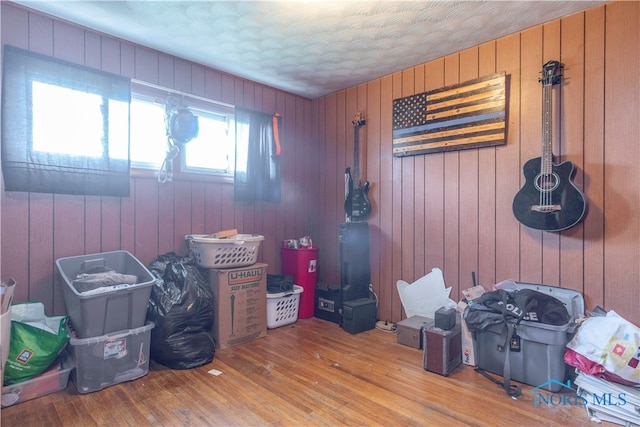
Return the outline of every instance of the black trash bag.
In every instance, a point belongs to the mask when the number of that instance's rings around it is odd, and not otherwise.
[[[191,369],[211,362],[214,358],[215,344],[212,333],[214,317],[213,306],[213,298],[208,280],[197,266],[193,256],[181,257],[172,252],[161,256],[148,267],[156,278],[150,297],[147,313],[147,319],[154,322],[155,326],[151,332],[151,357],[156,361],[172,369]]]

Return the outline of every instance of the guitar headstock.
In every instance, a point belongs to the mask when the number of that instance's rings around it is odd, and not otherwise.
[[[355,127],[359,127],[364,125],[366,122],[364,116],[360,111],[356,111],[356,112],[354,115],[354,119],[352,122]]]
[[[559,61],[553,60],[549,60],[543,67],[542,76],[539,80],[545,86],[555,85],[555,84],[559,83],[561,75],[559,72],[562,67]]]

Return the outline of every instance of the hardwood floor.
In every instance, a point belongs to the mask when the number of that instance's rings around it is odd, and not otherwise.
[[[268,331],[267,337],[216,352],[213,363],[190,370],[172,370],[152,362],[148,375],[137,380],[115,385],[94,393],[79,394],[71,381],[65,390],[2,409],[1,415],[4,426],[164,426],[257,425],[302,426],[323,425],[412,426],[417,425],[440,426],[576,426],[591,423],[583,407],[534,405],[534,387],[521,385],[523,396],[516,401],[510,398],[498,387],[467,366],[459,366],[448,378],[423,370],[421,350],[398,344],[394,333],[373,330],[354,335],[347,333],[334,323],[314,318],[299,319],[296,323]],[[218,377],[207,372],[213,369],[220,371]]]

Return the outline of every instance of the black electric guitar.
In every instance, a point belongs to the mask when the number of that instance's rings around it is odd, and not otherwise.
[[[574,165],[568,161],[558,164],[553,163],[552,144],[552,114],[551,99],[552,87],[560,81],[559,69],[561,63],[553,60],[546,63],[543,68],[541,81],[543,85],[543,119],[542,156],[528,160],[523,167],[523,171],[526,181],[513,200],[513,212],[518,221],[530,228],[547,231],[559,231],[567,229],[579,223],[584,217],[586,210],[586,204],[584,196],[571,180],[575,172]]]
[[[360,112],[356,112],[353,122],[354,128],[354,166],[353,177],[351,174],[351,168],[347,167],[345,171],[345,204],[344,202],[345,211],[349,221],[363,221],[367,219],[371,212],[371,205],[368,199],[367,195],[370,185],[368,181],[361,183],[359,177],[359,129],[365,124],[365,120]]]

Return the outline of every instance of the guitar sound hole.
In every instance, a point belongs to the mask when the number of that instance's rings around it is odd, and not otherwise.
[[[554,172],[555,173],[544,175],[546,174],[540,174],[536,177],[535,184],[536,189],[541,192],[549,192],[553,191],[558,188],[560,179],[558,175]]]

